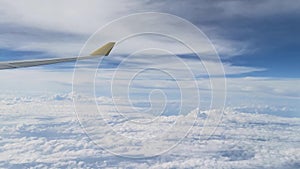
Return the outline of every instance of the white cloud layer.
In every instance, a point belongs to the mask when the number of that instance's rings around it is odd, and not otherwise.
[[[124,92],[131,75],[141,68],[155,67],[168,71],[177,76],[179,83],[185,84],[183,88],[188,96],[188,106],[198,102],[192,89],[190,72],[177,60],[165,55],[153,56],[146,60],[137,55],[122,66],[114,81],[117,86],[116,92],[120,94],[115,98],[122,113],[126,112],[125,117],[114,112],[113,102],[109,97],[110,86],[114,68],[101,69],[96,76],[97,93],[96,100],[108,125],[98,123],[99,117],[85,123],[87,128],[100,144],[95,145],[81,128],[74,111],[71,95],[72,85],[72,71],[61,69],[33,68],[1,71],[0,118],[0,167],[7,168],[68,168],[102,168],[106,167],[137,168],[300,168],[299,129],[300,124],[299,113],[299,79],[253,78],[249,77],[227,78],[227,103],[231,108],[226,109],[222,119],[215,132],[209,140],[202,140],[201,136],[204,122],[210,112],[204,110],[209,107],[211,85],[205,69],[201,63],[191,59],[184,62],[195,72],[202,100],[201,113],[194,120],[195,110],[176,116],[178,98],[176,85],[161,74],[145,73],[140,80],[134,83],[136,93],[141,92],[145,97],[133,99],[137,105],[157,100],[147,96],[153,88],[165,89],[170,94],[171,104],[166,115],[155,117],[160,113],[154,112],[149,114],[132,112],[126,101],[128,95]],[[149,10],[178,14],[196,23],[201,16],[201,21],[213,21],[234,16],[258,17],[288,13],[299,12],[299,3],[265,1],[258,4],[257,8],[247,8],[239,1],[220,2],[196,6],[192,3],[173,2],[131,1],[79,1],[45,1],[29,0],[25,2],[2,0],[0,4],[0,48],[16,51],[38,51],[44,55],[62,56],[77,55],[87,38],[101,26],[124,15]],[[92,44],[85,49],[87,53],[113,37],[123,33],[127,34],[134,33],[137,27],[142,26],[149,28],[168,28],[168,32],[182,32],[187,39],[193,39],[194,33],[187,31],[179,23],[160,20],[167,25],[157,24],[152,25],[143,20],[134,20],[128,25],[121,23],[116,28],[98,36]],[[186,54],[186,48],[174,43],[166,37],[135,37],[122,45],[126,54],[147,48],[164,48],[176,54]],[[223,38],[218,29],[205,24],[199,27],[214,34],[211,38],[223,58],[248,53],[248,43],[237,40],[230,40]],[[236,75],[265,70],[261,68],[238,66],[223,62],[225,74]],[[135,157],[150,156],[175,144],[185,135],[186,129],[193,125],[191,131],[176,147],[161,155],[153,158],[135,159],[118,157],[105,150],[120,154]],[[88,73],[95,73],[87,66],[78,75],[78,86],[91,91],[91,81]],[[218,63],[208,55],[203,57],[201,62],[213,69],[210,73],[217,81],[222,72],[217,69]],[[79,107],[87,113],[95,101],[93,97],[78,96]],[[224,15],[211,14],[211,20],[200,14],[207,9],[206,5],[220,9]],[[105,61],[115,63],[125,58],[118,55],[113,55]],[[196,43],[202,47],[201,51],[206,54],[210,54],[203,43]],[[157,136],[158,140],[147,144],[143,141]],[[159,107],[160,101],[153,102],[152,107]],[[274,116],[276,114],[295,118],[286,118]],[[115,135],[126,136],[127,139],[120,139]],[[86,115],[87,120],[91,120],[91,114]],[[141,107],[136,107],[137,111],[145,110]],[[116,50],[122,51],[121,43]],[[155,123],[146,124],[154,119]],[[147,53],[140,53],[144,58]],[[115,129],[115,133],[111,132],[111,128]],[[99,60],[93,60],[94,65]],[[172,126],[174,130],[167,130]],[[147,125],[138,125],[143,122]],[[200,11],[199,15],[194,11]]]
[[[51,168],[100,168],[132,167],[137,168],[295,168],[299,168],[300,157],[298,144],[300,140],[299,133],[300,118],[285,118],[261,114],[239,112],[231,109],[225,111],[221,122],[212,136],[207,140],[200,139],[203,121],[207,112],[203,112],[196,119],[194,126],[188,135],[176,147],[165,153],[153,158],[135,159],[118,157],[101,148],[106,148],[112,151],[117,151],[121,154],[134,154],[140,157],[147,156],[147,151],[142,147],[146,146],[138,139],[133,139],[127,143],[128,139],[111,141],[109,137],[109,132],[101,137],[103,145],[95,145],[85,134],[79,124],[73,109],[72,102],[69,95],[56,95],[52,97],[36,97],[12,100],[13,96],[7,96],[6,102],[0,102],[1,121],[0,126],[0,166],[6,168],[14,168],[27,167],[40,168],[44,167]],[[182,116],[181,120],[174,116],[160,116],[155,121],[168,126],[177,120],[178,124],[177,133],[172,133],[159,144],[163,150],[170,144],[177,142],[176,136],[181,134],[182,128],[191,122],[180,123],[189,116]],[[140,138],[147,138],[148,134],[160,135],[159,128],[151,124],[146,127],[138,124],[121,130],[118,134]],[[109,123],[112,126],[121,126],[129,121],[118,121],[119,116],[115,116]],[[111,129],[91,122],[89,127],[103,131]],[[108,113],[110,109],[102,109]],[[87,109],[90,103],[84,105]]]
[[[75,92],[80,92],[80,94],[88,94],[92,99],[95,93],[98,98],[104,96],[109,97],[113,96],[125,99],[130,95],[133,102],[147,102],[151,92],[156,89],[163,91],[168,96],[168,100],[173,102],[180,101],[180,92],[183,92],[184,96],[188,96],[184,100],[189,102],[188,105],[193,105],[192,108],[199,103],[195,92],[200,91],[200,102],[202,107],[208,108],[210,104],[212,89],[210,83],[210,79],[201,77],[194,81],[186,71],[180,71],[174,70],[170,72],[177,78],[178,85],[176,81],[170,81],[168,75],[157,71],[151,71],[143,73],[134,80],[130,81],[131,75],[137,71],[133,69],[128,69],[127,72],[120,69],[114,78],[114,69],[100,69],[96,76],[95,87],[94,91],[94,81],[88,76],[94,76],[94,71],[88,69],[79,73],[75,82]],[[251,77],[243,78],[227,78],[227,94],[226,104],[234,107],[239,106],[266,105],[283,107],[287,107],[292,110],[296,116],[296,110],[300,108],[298,103],[299,101],[299,79],[293,79],[257,78]],[[30,69],[26,71],[20,70],[1,70],[1,88],[3,94],[10,93],[20,96],[25,96],[29,97],[37,95],[41,93],[45,94],[54,93],[70,93],[72,90],[72,72],[38,71],[35,69]],[[142,97],[134,97],[138,94],[142,94]],[[158,96],[163,99],[157,92],[154,96]],[[202,70],[195,69],[198,74]],[[127,92],[127,85],[131,89]],[[212,78],[217,82],[218,78]],[[221,92],[216,89],[213,90],[216,92]],[[4,95],[3,100],[6,100]]]

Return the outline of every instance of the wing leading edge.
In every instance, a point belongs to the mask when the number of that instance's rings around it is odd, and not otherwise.
[[[17,68],[30,67],[35,66],[52,64],[65,62],[69,62],[73,61],[80,60],[88,59],[101,56],[105,56],[109,55],[110,51],[111,51],[115,44],[115,42],[110,42],[99,48],[90,54],[91,55],[85,56],[74,57],[60,58],[43,59],[33,60],[28,60],[14,61],[0,62],[0,70],[3,69],[12,69]]]

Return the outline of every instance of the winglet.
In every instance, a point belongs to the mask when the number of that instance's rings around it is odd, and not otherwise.
[[[108,43],[94,51],[89,55],[93,56],[98,55],[102,55],[106,56],[109,55],[110,51],[111,51],[115,44],[115,42],[110,42]]]

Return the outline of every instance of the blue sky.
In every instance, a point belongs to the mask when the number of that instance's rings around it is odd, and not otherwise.
[[[206,1],[190,1],[186,3],[176,2],[169,3],[165,2],[146,1],[132,4],[134,8],[130,10],[120,9],[124,13],[142,12],[149,11],[166,12],[177,15],[190,21],[204,31],[204,32],[212,41],[221,39],[229,40],[239,44],[233,47],[235,52],[222,54],[228,56],[236,56],[225,60],[237,65],[266,68],[266,71],[254,73],[253,76],[284,77],[298,78],[299,74],[297,70],[299,59],[299,33],[300,25],[298,8],[299,4],[293,1],[282,2],[278,1],[226,1],[228,2],[216,1],[210,3]],[[27,43],[50,42],[73,42],[82,43],[93,32],[85,29],[93,29],[94,25],[89,28],[86,26],[81,30],[72,32],[68,32],[64,27],[60,30],[58,25],[57,29],[45,28],[48,24],[56,24],[56,22],[51,20],[47,24],[47,16],[45,16],[45,23],[36,23],[47,13],[42,13],[40,18],[31,16],[40,14],[33,14],[34,10],[23,15],[28,7],[28,9],[36,7],[43,4],[35,3],[30,3],[26,6],[24,11],[17,12],[12,14],[9,9],[5,9],[5,6],[18,10],[19,6],[13,3],[4,2],[2,6],[3,10],[2,22],[0,27],[1,35],[3,40],[1,47],[0,60],[7,60],[48,57],[54,56],[58,57],[64,54],[63,52],[58,52],[53,55],[53,51],[44,50],[34,46],[32,50],[26,49]],[[107,18],[115,18],[119,15],[115,11],[111,11],[101,16],[100,23]],[[24,44],[18,46],[12,45],[17,41],[24,41]],[[11,20],[15,17],[18,17],[18,13],[25,19]],[[79,49],[74,48],[70,53],[77,54]],[[66,17],[65,25],[68,25],[68,16],[62,16],[62,18]],[[80,9],[77,15],[79,15],[85,9]],[[59,15],[63,15],[65,11],[59,11]],[[82,22],[79,17],[75,22]],[[53,20],[57,19],[58,24],[60,19],[53,17]],[[144,2],[147,6],[141,6]],[[21,51],[23,47],[27,51]],[[111,6],[115,6],[113,2]],[[177,7],[180,6],[180,11]],[[241,53],[239,51],[246,51]],[[75,10],[70,12],[76,12]]]
[[[296,1],[273,1],[269,0],[261,1],[204,1],[192,0],[184,2],[180,1],[166,1],[162,2],[154,1],[125,1],[119,2],[113,1],[109,2],[91,1],[87,3],[80,1],[56,3],[52,1],[47,2],[31,1],[23,2],[1,1],[0,6],[1,15],[0,20],[0,57],[0,61],[56,57],[61,57],[77,55],[86,41],[96,30],[114,19],[138,12],[163,12],[175,15],[187,20],[201,29],[214,45],[223,63],[227,79],[228,91],[228,106],[240,106],[246,104],[279,106],[280,107],[288,107],[294,111],[299,109],[299,78],[300,44],[299,40],[300,16],[300,3]],[[10,91],[22,90],[28,92],[32,90],[66,92],[70,91],[74,63],[67,63],[41,67],[2,71],[0,77],[3,82],[2,91]],[[161,45],[174,50],[176,54],[187,60],[192,61],[194,57],[191,53],[183,51],[176,53],[175,45],[156,38],[150,38],[151,42],[157,42]],[[115,58],[105,58],[103,67],[113,68],[124,55],[116,54]],[[139,42],[133,42],[124,46],[130,51]],[[171,31],[184,32],[184,28],[179,24]],[[110,35],[99,35],[101,45]],[[17,84],[21,82],[13,78],[14,77],[25,77],[21,87]],[[100,44],[96,44],[86,48],[84,52],[88,52]],[[133,65],[140,64],[139,60],[131,60],[131,64],[126,69]],[[129,26],[121,29],[127,28],[129,32],[135,30]],[[141,43],[149,44],[141,38]],[[112,34],[121,30],[114,30]],[[188,31],[185,36],[190,36]]]
[[[0,147],[0,168],[18,168],[22,167],[47,168],[204,168],[299,168],[300,151],[299,147],[300,137],[300,78],[299,74],[300,48],[300,1],[290,0],[97,0],[30,0],[22,1],[0,0],[0,61],[35,59],[87,55],[105,43],[113,41],[117,42],[109,56],[76,62],[16,69],[0,70]]]

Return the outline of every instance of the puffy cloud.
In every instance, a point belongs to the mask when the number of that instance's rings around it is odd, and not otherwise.
[[[194,98],[195,92],[191,91],[191,79],[183,64],[165,55],[148,59],[136,57],[123,65],[114,81],[119,87],[115,92],[123,94],[114,98],[121,113],[116,113],[114,102],[110,97],[109,88],[115,65],[124,59],[123,55],[114,55],[103,60],[112,64],[99,71],[96,77],[98,96],[86,96],[74,93],[80,109],[85,111],[85,128],[94,135],[87,136],[78,123],[72,101],[72,72],[62,68],[70,68],[71,63],[64,67],[58,65],[58,70],[35,68],[1,71],[0,120],[0,166],[6,168],[32,167],[75,168],[131,167],[136,168],[256,168],[299,168],[300,151],[297,147],[299,140],[299,118],[286,118],[268,115],[294,112],[293,117],[299,117],[299,93],[299,79],[249,78],[227,78],[228,102],[233,108],[225,111],[221,122],[211,126],[218,128],[208,140],[203,139],[203,123],[209,117],[209,113],[219,113],[219,110],[203,111],[209,107],[211,85],[205,69],[201,63],[197,64],[193,58],[186,59],[186,51],[182,46],[171,43],[170,39],[158,37],[132,39],[132,43],[123,46],[126,52],[149,47],[158,48],[163,46],[177,54],[191,67],[195,70],[203,104],[197,117],[195,115],[196,111],[185,110],[186,114],[174,115],[180,108],[177,101],[176,88],[172,80],[163,77],[158,73],[146,73],[133,85],[136,93],[142,93],[144,97],[135,97],[135,112],[127,101],[127,96],[123,87],[127,85],[131,75],[137,71],[133,68],[157,67],[172,72],[184,86],[190,104],[197,102]],[[245,43],[240,36],[241,32],[253,32],[252,22],[244,23],[242,18],[252,18],[255,23],[262,16],[266,17],[283,15],[298,14],[299,3],[266,1],[262,2],[245,2],[233,1],[205,3],[198,5],[182,2],[161,2],[113,1],[109,3],[101,1],[66,1],[52,2],[28,1],[24,2],[0,1],[0,39],[0,47],[16,51],[39,51],[35,57],[70,55],[76,55],[84,42],[92,32],[111,20],[127,14],[149,10],[168,12],[186,18],[208,33],[221,55],[227,57],[247,53],[253,39],[248,39]],[[148,91],[156,88],[167,91],[171,104],[166,107],[168,116],[162,116],[158,113],[143,111],[150,101],[157,107],[162,103]],[[233,65],[229,61],[222,64],[227,75],[236,75],[265,70],[260,68]],[[77,82],[80,87],[89,90],[93,89],[89,76],[95,73],[87,64],[83,64],[83,71],[79,72]],[[133,157],[146,157],[177,144],[190,126],[193,126],[189,134],[174,148],[157,157],[136,160],[117,157],[105,150]],[[220,72],[214,59],[205,56],[201,61],[212,68],[211,78],[218,79]],[[194,34],[184,29],[178,23],[161,20],[170,28],[176,27],[176,31],[168,28],[168,32],[177,31],[185,33],[187,39],[192,38]],[[133,22],[125,28],[121,23],[117,30],[109,30],[115,34],[134,32],[138,22]],[[84,52],[89,52],[99,45],[99,39]],[[95,116],[95,100],[99,105],[98,109],[103,116]],[[239,34],[238,38],[226,38],[232,32]],[[111,38],[105,35],[99,37],[101,42]],[[159,138],[147,144],[143,140]],[[227,25],[233,25],[234,29],[227,29]],[[126,136],[125,140],[115,136]],[[94,138],[96,143],[102,144],[94,144],[90,138]],[[57,94],[48,94],[54,92],[64,92]],[[238,26],[231,23],[243,23]],[[162,25],[151,25],[157,28]],[[208,51],[204,47],[202,53]],[[275,6],[279,10],[272,10]],[[122,49],[121,43],[118,49]]]
[[[181,168],[191,167],[200,168],[295,168],[299,165],[300,155],[297,146],[300,138],[298,136],[300,122],[299,118],[286,118],[263,114],[245,113],[231,109],[226,109],[222,120],[219,124],[215,124],[217,128],[213,134],[207,140],[200,134],[203,129],[203,123],[209,111],[201,111],[202,115],[196,118],[193,127],[185,138],[176,146],[169,151],[152,158],[142,158],[151,152],[145,146],[142,140],[163,134],[160,130],[165,129],[175,121],[179,124],[176,133],[169,132],[168,137],[164,137],[158,145],[162,150],[177,142],[185,126],[191,123],[190,118],[194,119],[195,115],[180,116],[156,116],[156,122],[160,122],[160,126],[149,124],[145,127],[142,123],[131,123],[132,119],[119,121],[120,116],[116,114],[104,125],[96,123],[97,119],[91,119],[88,128],[93,128],[97,131],[106,131],[104,135],[100,136],[101,145],[94,144],[95,140],[89,140],[94,137],[87,137],[77,120],[71,101],[67,99],[58,101],[51,99],[41,101],[33,97],[30,102],[21,101],[12,105],[0,104],[1,108],[0,142],[1,146],[0,159],[0,167],[12,167],[73,167],[77,168],[100,167],[120,167]],[[116,156],[107,151],[118,152],[122,155],[130,154],[142,159],[129,159]],[[119,129],[117,135],[111,135],[111,129],[109,125]],[[124,135],[128,139],[115,140],[113,136]],[[92,101],[83,105],[88,110]],[[111,113],[109,109],[103,109],[107,114]],[[139,118],[149,118],[144,115]],[[106,102],[102,97],[102,103]]]

